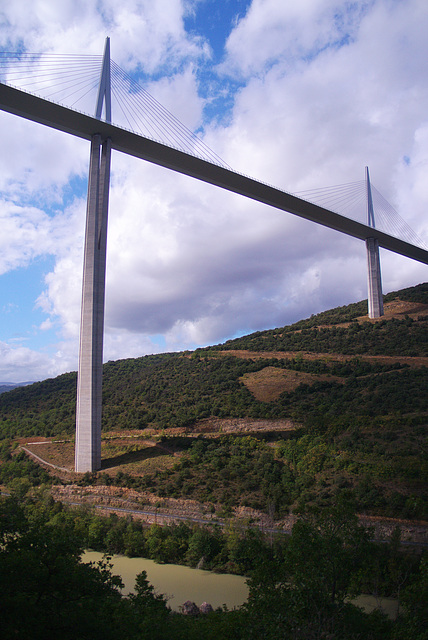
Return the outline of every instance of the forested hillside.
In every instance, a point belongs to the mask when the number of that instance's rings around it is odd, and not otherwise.
[[[428,284],[422,285],[385,296],[385,317],[376,321],[368,321],[363,302],[325,312],[290,326],[262,332],[192,352],[164,354],[107,363],[104,368],[103,431],[110,434],[139,432],[160,438],[171,458],[164,465],[152,465],[141,473],[121,467],[119,479],[109,476],[108,481],[177,498],[183,496],[230,507],[240,504],[281,514],[304,509],[306,504],[331,504],[340,488],[354,489],[359,510],[376,514],[414,518],[426,517],[427,460],[425,447],[428,403],[428,351],[427,336]],[[0,429],[2,438],[74,435],[76,374],[70,373],[23,388],[17,388],[0,396]],[[221,422],[234,418],[252,425],[264,419],[264,432],[250,426],[242,433],[224,434]],[[200,435],[214,418],[217,432]],[[277,426],[281,420],[295,426],[285,432]]]
[[[86,638],[92,640],[200,640],[248,640],[290,638],[298,640],[426,640],[427,563],[419,554],[400,547],[399,532],[395,532],[387,544],[373,542],[370,531],[360,525],[350,503],[341,499],[333,510],[299,519],[289,537],[277,533],[270,541],[259,529],[247,528],[240,531],[231,525],[227,530],[201,528],[196,525],[181,523],[167,527],[143,526],[139,520],[101,516],[94,511],[66,507],[49,499],[42,490],[17,500],[16,495],[0,500],[0,582],[2,586],[2,604],[0,614],[2,637],[32,640]],[[237,609],[218,608],[214,611],[205,602],[200,611],[193,604],[191,616],[172,613],[168,606],[168,595],[159,594],[149,582],[145,570],[136,576],[134,595],[121,595],[122,579],[113,575],[109,556],[98,563],[86,564],[81,553],[89,547],[110,553],[124,552],[129,556],[142,555],[160,561],[196,565],[203,558],[209,567],[220,567],[248,574],[249,600]],[[351,599],[372,592],[380,603],[382,595],[395,598],[394,613],[400,612],[394,621],[378,609],[368,614],[360,608],[360,601]]]
[[[286,327],[260,332],[230,341],[213,349],[243,349],[259,351],[298,351],[303,350],[312,352],[337,353],[350,355],[361,354],[371,355],[428,356],[427,340],[428,330],[428,319],[425,307],[428,303],[428,283],[413,288],[391,293],[384,297],[385,305],[391,304],[392,308],[401,308],[397,301],[412,303],[408,308],[412,310],[413,314],[397,313],[398,317],[386,317],[375,322],[359,322],[358,319],[365,318],[367,313],[367,300],[324,312]]]

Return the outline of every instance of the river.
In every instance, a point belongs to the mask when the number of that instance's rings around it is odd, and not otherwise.
[[[168,605],[174,610],[178,611],[180,605],[189,600],[200,606],[203,602],[207,602],[216,608],[226,604],[228,608],[238,607],[246,601],[248,596],[248,588],[244,577],[227,574],[219,574],[178,565],[168,564],[157,564],[152,560],[141,558],[131,558],[117,555],[112,557],[113,573],[121,576],[124,585],[123,594],[130,594],[134,589],[136,575],[143,571],[147,571],[147,578],[157,591],[168,596]],[[102,559],[102,553],[87,550],[82,557],[85,562],[96,562]]]
[[[159,593],[165,594],[168,598],[168,604],[174,611],[179,611],[180,605],[189,600],[200,606],[204,602],[211,604],[214,609],[226,604],[229,609],[240,606],[248,599],[248,590],[245,577],[228,574],[219,574],[178,565],[168,564],[157,564],[152,560],[141,558],[129,558],[124,556],[116,555],[112,557],[113,573],[121,576],[124,586],[122,593],[126,595],[134,591],[136,575],[143,571],[147,571],[147,578]],[[397,601],[391,598],[376,599],[372,596],[362,595],[351,601],[368,612],[380,606],[385,613],[393,619],[397,614]],[[83,555],[84,562],[97,562],[103,558],[103,553],[92,551],[86,551]]]

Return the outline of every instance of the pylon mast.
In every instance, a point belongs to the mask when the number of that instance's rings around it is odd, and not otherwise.
[[[91,137],[91,143],[84,255],[81,318],[76,413],[75,472],[95,471],[101,469],[101,430],[103,345],[107,230],[111,153],[111,143],[110,138],[96,134]],[[105,120],[111,122],[110,48],[109,38],[106,38],[95,116],[100,120],[104,104]]]
[[[370,318],[377,318],[384,315],[382,290],[380,261],[379,252],[379,243],[377,239],[373,237],[367,237],[366,242],[368,273],[368,314]],[[368,167],[365,167],[365,173],[367,204],[367,225],[374,229],[375,227],[375,219],[370,180]]]

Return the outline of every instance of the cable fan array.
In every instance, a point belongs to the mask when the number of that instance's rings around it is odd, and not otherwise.
[[[325,208],[367,225],[367,197],[365,180],[350,183],[303,191],[293,194],[299,197]],[[424,243],[393,207],[371,183],[372,196],[376,229],[403,240],[411,244],[427,249]]]
[[[0,55],[0,81],[52,101],[73,107],[80,101],[81,111],[86,111],[90,101],[84,99],[90,94],[96,94],[97,87],[99,82],[102,60],[102,56],[55,54],[43,54],[12,52],[2,51]],[[95,104],[95,98],[91,103]]]
[[[102,56],[0,52],[0,81],[52,101],[89,114],[93,114],[102,66]],[[111,85],[112,111],[114,115],[114,124],[217,165],[231,168],[204,143],[198,136],[185,126],[136,81],[111,60]]]
[[[0,81],[52,101],[89,114],[93,113],[100,79],[103,58],[99,55],[87,55],[16,52],[2,51],[0,55]],[[230,169],[228,165],[199,138],[176,118],[136,81],[111,60],[111,77],[112,111],[117,125],[214,164]],[[354,220],[367,224],[365,180],[299,192],[294,195]],[[372,192],[376,228],[426,250],[425,244],[373,185]]]

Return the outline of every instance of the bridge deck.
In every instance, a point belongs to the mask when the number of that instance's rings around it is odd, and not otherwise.
[[[90,140],[94,134],[99,134],[105,139],[110,137],[113,149],[153,163],[247,197],[362,240],[372,237],[377,239],[381,247],[423,263],[428,264],[428,251],[400,239],[309,202],[258,181],[165,145],[114,125],[4,84],[0,83],[0,109],[78,137]]]

